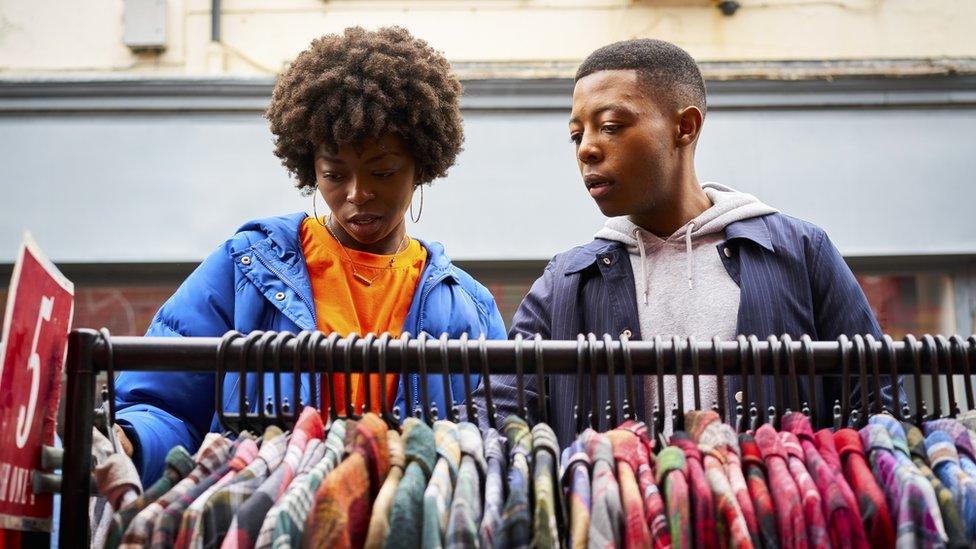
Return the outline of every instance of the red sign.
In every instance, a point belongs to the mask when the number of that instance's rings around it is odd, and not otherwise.
[[[29,236],[25,234],[9,287],[0,346],[0,528],[33,531],[51,531],[52,494],[33,494],[32,472],[40,467],[41,448],[43,444],[53,445],[55,425],[67,338],[73,314],[74,287],[43,254]]]

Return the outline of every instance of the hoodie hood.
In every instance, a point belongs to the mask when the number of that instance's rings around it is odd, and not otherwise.
[[[648,248],[656,249],[662,246],[679,246],[684,243],[687,268],[687,276],[689,289],[693,287],[692,281],[694,270],[694,263],[692,249],[694,239],[721,232],[732,223],[777,212],[777,210],[763,203],[753,195],[736,191],[719,183],[707,182],[701,187],[713,205],[695,218],[691,220],[668,237],[663,239],[637,226],[626,217],[611,217],[593,237],[623,243],[631,254],[640,255],[641,274],[645,284],[644,303],[647,304],[646,256]]]

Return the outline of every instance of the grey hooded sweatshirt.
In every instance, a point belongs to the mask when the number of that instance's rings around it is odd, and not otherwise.
[[[725,269],[719,254],[724,253],[725,227],[731,223],[777,212],[750,194],[742,193],[716,183],[705,183],[702,188],[713,205],[665,240],[635,225],[626,217],[610,218],[594,237],[622,242],[629,252],[635,280],[641,335],[646,342],[657,335],[667,338],[673,336],[693,336],[699,340],[711,340],[715,335],[727,341],[736,337],[736,327],[740,298],[740,289]],[[665,376],[665,414],[666,432],[671,432],[670,409],[678,402],[674,376]],[[706,409],[711,407],[717,398],[717,384],[713,375],[700,378],[701,403]],[[692,376],[683,376],[684,407],[691,408],[693,401]],[[648,375],[645,379],[645,395],[656,395],[656,379]],[[648,417],[657,399],[646,398],[647,406],[644,417]]]

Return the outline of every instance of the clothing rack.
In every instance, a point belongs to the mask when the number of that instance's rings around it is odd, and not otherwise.
[[[740,336],[734,341],[655,337],[648,341],[628,341],[627,337],[580,335],[576,341],[550,341],[539,338],[504,340],[430,338],[425,334],[392,338],[387,334],[343,337],[307,332],[298,334],[255,332],[246,337],[234,331],[222,337],[169,338],[112,336],[105,330],[78,329],[69,334],[66,363],[67,405],[60,528],[61,547],[77,546],[88,537],[88,502],[90,495],[91,447],[97,373],[106,372],[110,419],[114,421],[114,373],[121,371],[166,371],[215,372],[219,378],[229,372],[273,373],[276,377],[273,407],[257,406],[258,413],[230,414],[222,410],[222,382],[217,382],[216,414],[224,428],[275,423],[290,425],[301,411],[301,405],[286,408],[276,380],[280,374],[419,373],[421,395],[426,395],[427,374],[442,374],[446,384],[449,374],[482,374],[489,418],[493,415],[490,384],[492,374],[516,374],[521,390],[525,376],[570,375],[588,378],[593,387],[597,375],[625,376],[624,415],[633,414],[634,376],[659,376],[656,417],[643,419],[650,424],[660,422],[665,412],[661,376],[669,375],[718,376],[718,395],[724,395],[727,378],[740,377],[745,407],[734,410],[737,422],[748,414],[754,419],[768,418],[787,409],[808,411],[810,404],[801,400],[797,387],[801,377],[812,382],[820,376],[840,376],[844,390],[843,402],[835,402],[835,416],[842,422],[883,411],[879,399],[869,400],[869,387],[880,388],[883,376],[894,380],[899,395],[901,375],[914,379],[914,394],[907,397],[915,412],[903,406],[888,411],[899,418],[940,416],[975,407],[970,366],[976,359],[976,337],[908,336],[897,342],[888,337],[842,336],[836,341],[814,341],[804,338]],[[582,389],[575,395],[579,426],[602,411],[584,410]],[[764,375],[788,382],[776,384],[773,396],[759,389]],[[851,410],[849,388],[854,380],[860,381],[860,405]],[[531,404],[544,421],[549,394]],[[956,402],[955,376],[963,376],[964,400]],[[726,422],[732,419],[723,398],[715,406]],[[605,413],[617,414],[617,397],[612,390]],[[922,377],[932,381],[929,399],[922,394]],[[430,418],[433,412],[423,396],[422,417]],[[475,411],[470,398],[464,398],[469,418]],[[524,412],[528,406],[520,390],[518,408]],[[451,418],[458,417],[459,407],[444,412]],[[312,404],[323,401],[312,392]],[[685,408],[679,387],[679,408]],[[239,401],[246,405],[242,386]],[[942,382],[949,392],[943,400]],[[264,376],[257,376],[260,387]]]

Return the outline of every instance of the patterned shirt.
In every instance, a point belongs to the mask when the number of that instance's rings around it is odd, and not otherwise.
[[[764,462],[760,451],[752,435],[744,433],[739,435],[739,444],[742,454],[742,466],[750,498],[753,504],[761,546],[765,548],[779,548],[779,542],[777,530],[777,517],[767,482]]]
[[[389,529],[397,534],[387,537],[385,543],[386,549],[413,549],[421,546],[423,519],[422,513],[424,493],[437,458],[434,433],[428,425],[415,418],[407,418],[403,424],[403,437],[406,468],[395,493],[389,517]]]
[[[467,422],[458,423],[459,444],[462,456],[453,500],[451,504],[446,540],[446,547],[459,549],[478,546],[479,540],[478,529],[482,514],[481,480],[484,476],[488,466],[485,460],[481,433],[477,425]]]
[[[969,431],[960,421],[950,418],[945,418],[941,419],[928,421],[923,424],[923,430],[926,435],[936,431],[943,431],[950,435],[953,439],[959,455],[961,468],[971,477],[976,478],[976,451],[971,440]]]
[[[874,424],[870,423],[860,430],[861,441],[868,450],[868,456],[875,476],[886,492],[889,508],[894,510],[896,525],[896,542],[899,547],[943,547],[948,539],[943,526],[937,499],[931,484],[913,464],[900,463],[888,431],[882,425]]]
[[[902,425],[907,444],[909,448],[913,462],[932,485],[938,500],[943,522],[949,541],[949,546],[955,548],[968,547],[969,543],[966,535],[966,529],[951,491],[939,479],[929,465],[929,457],[925,443],[925,438],[920,429],[909,423],[903,421]],[[899,436],[889,430],[889,434],[895,439]]]
[[[624,521],[619,485],[614,475],[614,462],[611,443],[607,437],[591,429],[587,429],[578,437],[591,459],[592,469],[591,513],[588,534],[588,547],[591,549],[620,547],[623,542],[623,533],[621,527]]]
[[[493,542],[496,548],[510,547],[515,548],[528,547],[531,542],[532,532],[532,523],[529,506],[532,445],[532,437],[527,423],[519,416],[511,415],[504,420],[502,428],[507,442],[509,457],[508,486],[509,492],[502,514],[500,527]]]
[[[620,429],[615,429],[605,433],[613,448],[613,456],[616,462],[617,479],[619,483],[620,493],[624,514],[624,548],[645,548],[651,546],[651,535],[644,514],[645,510],[641,492],[637,482],[636,471],[638,467],[637,459],[637,449],[641,444],[634,433]]]
[[[438,458],[425,491],[423,501],[423,515],[422,548],[427,549],[439,549],[443,547],[454,489],[454,485],[460,463],[459,433],[455,423],[445,420],[434,421],[435,446]]]
[[[644,516],[654,547],[663,548],[671,545],[670,535],[663,498],[654,480],[652,453],[653,444],[650,440],[646,424],[629,420],[622,423],[615,431],[628,431],[636,435],[638,444],[634,445],[630,441],[623,449],[623,453],[636,472],[638,482],[643,500]],[[614,441],[615,456],[618,455],[617,445]]]
[[[788,466],[799,490],[804,511],[804,518],[807,529],[808,541],[813,547],[826,547],[831,542],[824,513],[823,501],[819,491],[804,462],[804,452],[796,436],[789,432],[779,432],[781,443],[788,456]]]
[[[808,548],[809,543],[803,505],[799,489],[794,478],[789,469],[786,452],[775,430],[769,424],[764,424],[755,431],[754,438],[763,457],[768,475],[769,486],[774,490],[773,502],[776,510],[778,529],[780,533],[780,546],[786,548]]]
[[[568,505],[569,517],[569,542],[567,546],[572,549],[585,549],[588,545],[588,533],[591,509],[591,493],[590,476],[591,460],[583,443],[578,440],[573,442],[561,453],[563,468],[561,475],[563,488]]]
[[[850,491],[846,481],[839,473],[840,468],[832,469],[816,448],[809,420],[806,415],[798,412],[792,412],[785,415],[781,420],[782,429],[794,435],[802,448],[803,457],[807,469],[822,497],[824,513],[832,543],[836,547],[844,547],[865,548],[869,547],[860,514],[852,495],[849,499],[844,493],[844,488]]]
[[[656,480],[663,490],[672,546],[676,549],[690,549],[693,541],[691,526],[690,496],[687,479],[687,471],[684,453],[680,449],[673,447],[666,447],[657,455],[657,463]]]
[[[403,474],[404,464],[404,452],[401,433],[391,428],[387,433],[390,458],[390,470],[380,489],[373,504],[373,508],[366,540],[364,547],[368,549],[378,549],[382,548],[389,531],[389,515],[394,495]]]
[[[951,492],[966,525],[966,535],[970,541],[976,540],[976,481],[964,472],[961,467],[958,453],[952,437],[947,433],[940,431],[935,431],[926,436],[925,444],[932,470],[936,473],[938,477]]]
[[[872,547],[892,547],[895,543],[894,523],[888,506],[885,493],[872,473],[865,456],[862,443],[858,432],[851,429],[841,429],[834,433],[824,430],[818,431],[815,436],[820,445],[819,450],[826,460],[831,456],[828,447],[827,436],[831,437],[836,452],[840,457],[845,478],[856,496],[864,528]]]
[[[232,447],[232,441],[213,433],[207,435],[195,459],[196,464],[193,470],[168,491],[164,493],[138,513],[131,521],[126,529],[120,547],[134,548],[147,546],[151,541],[156,520],[170,503],[180,498],[202,479],[207,477],[227,461]]]
[[[387,423],[375,413],[370,412],[364,415],[356,424],[355,428],[347,431],[346,448],[346,457],[323,481],[315,495],[314,502],[305,523],[303,547],[326,547],[335,548],[362,547],[365,541],[371,513],[371,505],[389,469],[389,452],[387,446]]]
[[[268,511],[293,480],[303,458],[309,441],[322,439],[324,426],[319,411],[311,407],[306,407],[301,414],[288,441],[288,445],[281,463],[257,488],[248,500],[240,504],[222,544],[222,549],[249,549],[253,547]]]
[[[670,440],[670,445],[679,448],[684,452],[688,474],[689,486],[691,494],[692,518],[695,535],[694,543],[696,548],[706,548],[710,549],[718,547],[718,541],[715,512],[715,506],[710,486],[706,478],[699,449],[687,433],[680,431],[673,434]]]
[[[347,429],[354,429],[357,422],[338,419],[331,424],[325,443],[325,456],[301,479],[294,480],[288,490],[268,512],[258,537],[257,547],[296,548],[301,546],[305,520],[311,508],[314,496],[325,476],[337,467],[344,454]]]
[[[560,534],[565,524],[563,504],[559,488],[557,473],[559,469],[559,446],[555,434],[549,426],[543,423],[538,423],[532,427],[533,447],[533,480],[534,506],[533,531],[532,548],[550,548],[557,549],[561,547]]]
[[[105,545],[106,549],[114,549],[118,547],[129,524],[136,515],[171,489],[179,482],[188,475],[195,465],[192,457],[184,447],[178,446],[171,449],[167,454],[163,476],[152,485],[137,499],[114,514],[107,536]]]
[[[485,479],[484,512],[479,528],[479,536],[482,547],[488,548],[493,547],[494,536],[500,524],[505,497],[504,480],[506,476],[507,461],[501,436],[497,430],[489,428],[485,430],[483,439],[485,456],[487,463],[487,471]]]

